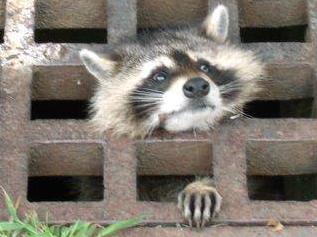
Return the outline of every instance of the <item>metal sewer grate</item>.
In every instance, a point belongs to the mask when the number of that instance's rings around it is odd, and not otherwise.
[[[91,1],[27,0],[2,0],[0,6],[0,50],[1,56],[0,101],[0,183],[14,198],[21,197],[21,213],[33,208],[44,218],[48,212],[51,221],[55,223],[66,223],[81,219],[105,224],[146,213],[148,226],[126,232],[126,236],[248,236],[261,235],[280,236],[317,236],[317,199],[305,199],[297,182],[300,177],[308,178],[311,189],[316,189],[317,160],[317,140],[316,101],[317,15],[317,0],[292,0],[240,1],[176,0],[95,0]],[[102,52],[106,43],[113,43],[127,36],[133,36],[145,30],[154,30],[159,26],[169,25],[176,26],[201,20],[207,12],[207,7],[213,8],[219,2],[226,4],[231,12],[231,40],[246,48],[257,50],[267,65],[271,79],[267,86],[267,93],[262,94],[260,100],[248,107],[254,118],[234,120],[209,133],[171,135],[163,132],[156,133],[154,137],[145,141],[116,140],[107,136],[101,137],[91,133],[86,120],[86,105],[94,86],[94,80],[80,65],[78,51],[84,47]],[[213,223],[221,225],[199,233],[186,229],[171,227],[183,221],[174,203],[142,200],[138,199],[139,187],[154,180],[163,180],[175,176],[179,178],[210,174],[224,199],[223,210]],[[33,177],[49,177],[99,177],[92,185],[100,185],[100,177],[103,182],[103,194],[99,200],[67,201],[29,198],[37,184]],[[279,188],[282,184],[284,191],[271,198],[259,200],[258,192],[262,186],[272,186],[272,182]],[[278,219],[288,226],[281,233],[274,233],[265,226],[270,218]],[[6,218],[3,200],[0,200],[0,218]],[[256,110],[259,106],[268,107],[267,116]],[[298,111],[297,106],[303,103],[309,107],[308,111]],[[199,147],[201,155],[190,151],[192,146]],[[146,159],[149,157],[156,160],[155,166]],[[151,225],[163,225],[152,229]],[[164,154],[159,153],[164,146]]]

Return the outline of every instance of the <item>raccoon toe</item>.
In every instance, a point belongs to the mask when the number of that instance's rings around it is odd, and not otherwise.
[[[222,198],[215,188],[214,188],[205,180],[197,181],[190,184],[186,186],[184,190],[179,194],[178,199],[178,207],[182,213],[185,220],[191,227],[201,228],[210,223],[212,218],[220,211],[221,204]]]

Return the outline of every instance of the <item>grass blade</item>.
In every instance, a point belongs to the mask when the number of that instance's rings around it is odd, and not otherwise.
[[[9,221],[0,222],[0,237],[107,237],[114,234],[119,231],[125,229],[136,226],[142,222],[143,217],[135,219],[120,221],[109,226],[105,228],[101,226],[95,225],[88,222],[78,221],[73,224],[69,226],[61,225],[49,225],[48,221],[44,222],[41,221],[36,213],[27,214],[24,219],[19,219],[17,212],[18,206],[15,206],[12,200],[2,187],[0,187],[0,192],[2,189],[6,204],[9,214]]]
[[[0,230],[1,232],[5,231],[7,232],[11,231],[15,231],[23,229],[23,225],[22,227],[21,225],[17,223],[7,222],[0,222]]]
[[[4,189],[5,188],[1,187],[3,194],[5,198],[5,202],[8,210],[8,212],[11,218],[13,218],[13,220],[17,220],[19,219],[17,215],[17,211],[15,207],[14,206],[13,202],[7,193]]]

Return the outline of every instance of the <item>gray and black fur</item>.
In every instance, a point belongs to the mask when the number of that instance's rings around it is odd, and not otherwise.
[[[99,55],[88,50],[82,50],[80,54],[82,60],[88,71],[98,79],[98,86],[95,94],[91,101],[92,113],[91,122],[98,132],[103,132],[110,129],[115,135],[127,135],[131,137],[144,137],[152,133],[154,129],[161,127],[170,132],[175,132],[191,130],[206,130],[212,128],[223,118],[229,114],[235,113],[241,113],[242,106],[253,98],[260,89],[259,83],[264,71],[264,67],[253,52],[242,49],[227,42],[229,22],[228,9],[220,4],[206,19],[200,26],[187,27],[176,29],[168,29],[159,31],[150,35],[143,36],[136,40],[128,40],[112,47],[105,55]],[[221,196],[211,184],[210,179],[206,178],[187,185],[178,197],[178,205],[184,217],[190,225],[204,226],[219,212],[221,204]]]

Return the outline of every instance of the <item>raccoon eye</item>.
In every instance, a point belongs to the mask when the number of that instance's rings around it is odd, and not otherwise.
[[[163,80],[167,79],[168,75],[168,73],[164,71],[162,71],[157,73],[153,76],[153,78],[154,80],[159,81],[165,81]]]
[[[210,72],[211,70],[211,69],[210,65],[206,64],[201,64],[199,67],[201,71],[205,72],[206,73]]]

